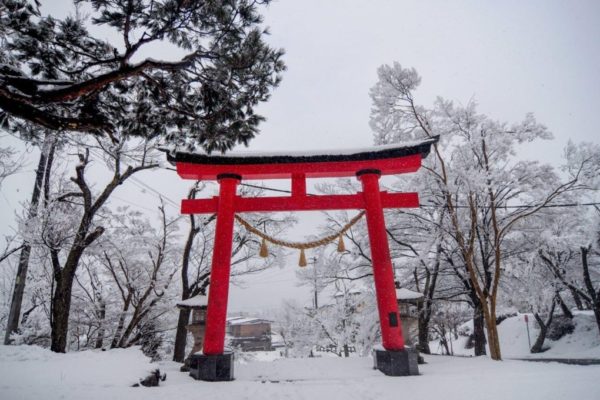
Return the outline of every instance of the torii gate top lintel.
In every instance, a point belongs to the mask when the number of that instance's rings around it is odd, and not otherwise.
[[[326,153],[296,153],[292,152],[282,153],[230,153],[223,155],[217,154],[195,153],[176,151],[167,155],[169,161],[176,164],[178,174],[184,179],[205,180],[216,180],[220,174],[234,174],[246,179],[288,179],[296,175],[301,175],[307,178],[334,177],[354,176],[357,171],[368,169],[378,169],[382,175],[396,174],[414,172],[419,169],[422,159],[428,155],[432,143],[437,142],[437,137],[418,142],[414,142],[361,149],[337,151]]]
[[[362,195],[330,195],[308,196],[306,192],[306,178],[359,176],[361,172],[371,171],[381,175],[397,174],[415,172],[420,168],[422,159],[428,155],[431,146],[438,138],[433,138],[421,142],[377,147],[366,149],[341,151],[330,154],[310,154],[248,153],[221,155],[209,155],[201,153],[176,152],[168,155],[168,160],[176,164],[178,174],[184,179],[205,180],[221,180],[226,177],[233,178],[237,181],[252,179],[291,179],[291,197],[271,197],[249,198],[235,196],[235,212],[261,212],[364,209],[364,199]],[[418,193],[393,193],[381,192],[382,208],[418,207]],[[186,199],[182,201],[182,214],[216,213],[218,209],[218,197],[206,199]]]

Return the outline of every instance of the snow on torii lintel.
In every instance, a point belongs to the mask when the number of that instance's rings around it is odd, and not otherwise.
[[[428,155],[431,145],[438,141],[438,136],[427,139],[372,147],[345,149],[338,149],[306,151],[262,152],[239,152],[235,151],[223,154],[215,153],[209,154],[203,151],[183,151],[176,147],[163,149],[167,154],[168,159],[171,163],[182,162],[205,164],[219,164],[223,165],[232,164],[290,163],[313,162],[333,162],[337,161],[379,159],[407,156],[419,154],[424,158]]]
[[[206,307],[208,303],[207,302],[207,296],[203,295],[199,295],[192,297],[182,301],[176,302],[176,306],[180,308],[193,308]]]

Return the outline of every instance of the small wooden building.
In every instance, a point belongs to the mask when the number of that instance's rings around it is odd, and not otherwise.
[[[272,351],[271,334],[271,321],[259,318],[234,317],[227,320],[227,332],[230,338],[230,343],[232,347],[239,347],[243,351]]]
[[[203,295],[198,295],[176,303],[176,306],[181,309],[186,309],[191,311],[191,323],[186,326],[186,329],[193,335],[193,344],[192,349],[185,361],[184,367],[181,368],[186,372],[189,368],[190,357],[194,354],[202,351],[203,342],[205,333],[206,316],[207,306],[207,296]]]

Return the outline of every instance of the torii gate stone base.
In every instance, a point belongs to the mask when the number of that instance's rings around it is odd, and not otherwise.
[[[405,347],[399,315],[383,210],[387,208],[419,207],[418,193],[388,193],[379,189],[379,179],[381,175],[409,173],[417,171],[436,139],[430,139],[416,144],[388,146],[323,155],[257,154],[250,153],[218,155],[177,152],[168,154],[169,161],[175,163],[179,175],[185,179],[219,181],[219,196],[208,199],[188,199],[182,201],[182,214],[217,213],[217,218],[211,272],[205,335],[202,353],[193,355],[190,375],[197,379],[211,381],[225,381],[234,379],[233,354],[224,348],[234,222],[235,213],[256,212],[365,209],[382,339],[382,347],[373,351],[375,367],[388,376],[418,375],[417,354],[413,349]],[[306,196],[306,178],[325,178],[355,176],[362,183],[362,192],[348,195],[328,195]],[[291,197],[277,197],[246,198],[236,195],[236,189],[241,180],[291,179]]]

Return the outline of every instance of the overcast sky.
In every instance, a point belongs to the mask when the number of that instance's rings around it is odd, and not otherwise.
[[[266,25],[271,29],[270,43],[286,50],[285,61],[288,68],[269,102],[259,108],[267,120],[262,126],[262,134],[249,145],[251,150],[305,150],[371,146],[373,138],[368,125],[370,106],[369,89],[376,83],[376,70],[380,65],[397,61],[406,67],[415,67],[422,77],[422,84],[416,95],[417,102],[429,107],[438,95],[464,104],[474,99],[482,112],[495,119],[515,123],[530,111],[554,133],[556,139],[549,143],[525,149],[521,153],[523,157],[539,159],[559,165],[562,150],[567,140],[599,142],[597,128],[600,124],[600,44],[600,1],[403,1],[289,0],[273,2],[264,12]],[[231,310],[254,310],[277,307],[283,298],[295,297],[302,301],[310,302],[308,291],[294,287],[295,257],[285,269],[265,273],[246,280],[247,289],[233,288],[231,294]],[[29,195],[33,181],[31,161],[28,172],[6,182],[2,189],[2,232],[7,232],[16,204]],[[180,183],[174,173],[145,173],[143,180],[175,201],[184,197],[188,182]],[[124,189],[117,196],[132,202],[143,202],[147,208],[156,199],[138,188]],[[319,223],[318,213],[308,213],[306,222],[289,234],[289,239],[301,239]],[[45,10],[61,15],[67,10],[64,1],[46,1]]]

